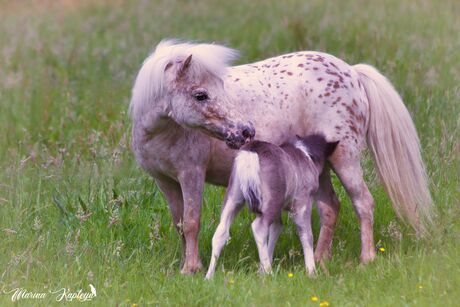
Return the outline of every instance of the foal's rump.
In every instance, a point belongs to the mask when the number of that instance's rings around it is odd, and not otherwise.
[[[252,212],[257,213],[261,213],[261,208],[263,201],[263,195],[269,196],[274,192],[279,193],[284,196],[286,187],[284,172],[283,167],[280,167],[280,163],[283,163],[284,153],[282,149],[270,143],[259,141],[254,141],[242,147],[242,148],[235,158],[234,167],[232,174],[236,179],[234,184],[238,184],[244,198]]]

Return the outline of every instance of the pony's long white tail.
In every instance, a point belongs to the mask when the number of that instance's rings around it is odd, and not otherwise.
[[[421,156],[419,139],[410,115],[401,98],[389,81],[373,67],[365,64],[359,64],[352,67],[359,73],[359,78],[365,89],[369,101],[370,115],[369,128],[367,134],[367,142],[376,163],[379,174],[391,199],[393,208],[400,218],[406,218],[412,227],[420,234],[425,234],[427,223],[431,222],[432,206],[432,199],[428,188],[426,171]]]
[[[257,153],[245,150],[241,150],[238,154],[235,159],[234,173],[236,177],[236,180],[251,211],[258,213],[260,213],[261,195],[261,189],[260,168],[259,157]]]

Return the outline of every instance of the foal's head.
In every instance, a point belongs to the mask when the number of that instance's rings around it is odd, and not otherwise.
[[[340,141],[332,142],[328,142],[323,135],[319,134],[313,134],[305,137],[296,136],[297,140],[297,147],[303,146],[306,151],[310,157],[320,170],[321,171],[328,157],[332,155],[337,146]]]
[[[163,106],[165,116],[169,117],[181,125],[192,128],[197,128],[210,135],[226,141],[228,146],[239,149],[248,139],[254,138],[255,130],[251,123],[241,121],[237,110],[233,107],[228,94],[225,90],[223,81],[221,77],[225,72],[227,66],[237,55],[236,51],[219,45],[178,43],[166,41],[159,44],[153,54],[145,61],[137,78],[133,91],[133,99],[131,108],[136,111],[137,96],[146,104],[145,96],[149,96],[156,106]],[[149,111],[144,107],[144,112]]]

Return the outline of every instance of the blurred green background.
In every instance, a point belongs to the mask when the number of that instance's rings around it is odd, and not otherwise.
[[[460,297],[460,186],[460,1],[421,1],[158,1],[38,1],[0,1],[0,291],[20,287],[37,292],[64,287],[89,291],[89,282],[97,288],[98,295],[91,303],[102,306],[187,305],[319,305],[323,300],[334,306],[458,305]],[[261,278],[257,274],[257,252],[249,228],[251,217],[247,212],[238,217],[231,231],[231,239],[220,260],[219,271],[213,281],[205,282],[201,274],[192,277],[180,275],[181,246],[164,199],[151,180],[136,164],[130,151],[130,123],[127,113],[132,83],[143,60],[162,38],[178,38],[222,43],[241,51],[240,64],[295,50],[318,50],[334,54],[351,64],[368,63],[375,66],[393,82],[411,113],[420,136],[436,209],[435,224],[427,240],[415,240],[413,231],[397,220],[367,155],[364,160],[367,181],[376,200],[375,235],[377,246],[385,249],[374,263],[361,268],[358,262],[360,247],[358,224],[348,199],[338,182],[334,179],[342,206],[338,229],[335,237],[332,260],[315,280],[303,274],[303,258],[293,225],[288,221],[275,253],[275,275]],[[205,192],[200,240],[201,257],[207,265],[224,189],[208,186]],[[43,300],[21,300],[18,305],[61,305],[50,298]],[[12,304],[11,295],[0,293],[0,306]],[[318,234],[318,216],[314,216],[314,232]]]

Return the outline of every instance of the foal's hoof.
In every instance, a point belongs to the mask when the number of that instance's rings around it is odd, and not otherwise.
[[[198,262],[191,263],[185,262],[181,270],[181,274],[187,275],[191,275],[196,273],[202,270],[203,268],[203,266],[200,260],[196,261]]]
[[[273,272],[271,268],[271,267],[266,269],[265,270],[263,266],[259,266],[257,274],[261,276],[272,275],[273,273]]]

